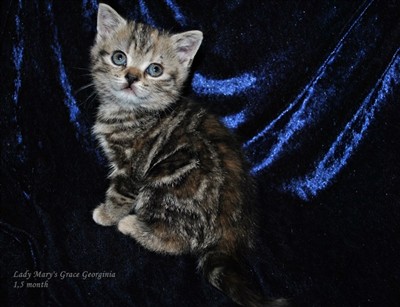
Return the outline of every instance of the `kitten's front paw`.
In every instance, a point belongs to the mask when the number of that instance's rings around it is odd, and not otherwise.
[[[137,233],[137,229],[138,225],[137,216],[135,215],[128,215],[121,219],[118,223],[118,230],[124,234],[133,236],[134,233]]]
[[[104,204],[100,204],[93,212],[93,214],[92,216],[94,221],[98,224],[104,226],[110,226],[116,224],[117,221],[116,221],[106,212]]]

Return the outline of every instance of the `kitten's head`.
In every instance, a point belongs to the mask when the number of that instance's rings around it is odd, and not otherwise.
[[[172,35],[166,32],[162,32],[147,25],[123,19],[117,12],[107,5],[100,3],[98,12],[96,41],[91,51],[91,58],[92,64],[91,69],[94,83],[103,103],[111,103],[125,109],[134,110],[140,108],[151,110],[161,110],[177,100],[184,83],[187,78],[190,66],[202,40],[202,31],[190,31]]]

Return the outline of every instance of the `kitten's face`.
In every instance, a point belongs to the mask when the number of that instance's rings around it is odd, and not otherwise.
[[[91,51],[92,67],[92,74],[94,83],[103,103],[116,105],[121,108],[133,110],[140,108],[151,110],[160,110],[177,100],[183,84],[187,77],[190,64],[202,41],[202,33],[198,31],[191,31],[173,35],[161,32],[146,25],[133,22],[127,22],[110,7],[100,3],[98,15],[97,33],[96,42]]]

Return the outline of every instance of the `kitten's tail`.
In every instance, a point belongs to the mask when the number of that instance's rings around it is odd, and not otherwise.
[[[218,251],[213,250],[206,253],[199,258],[199,267],[202,271],[206,279],[215,287],[227,295],[236,303],[242,306],[249,307],[290,307],[288,300],[283,299],[269,300],[265,299],[251,287],[240,264],[234,257]]]

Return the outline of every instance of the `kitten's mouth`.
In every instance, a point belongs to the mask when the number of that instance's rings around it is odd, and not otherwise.
[[[123,88],[122,87],[122,91],[128,94],[132,94],[136,96],[137,96],[137,90],[133,85],[131,86],[127,86]]]
[[[142,100],[146,98],[148,96],[144,95],[143,97],[143,93],[140,92],[140,89],[133,84],[131,86],[127,85],[121,88],[120,91],[126,95],[128,95],[135,99],[139,99]]]

